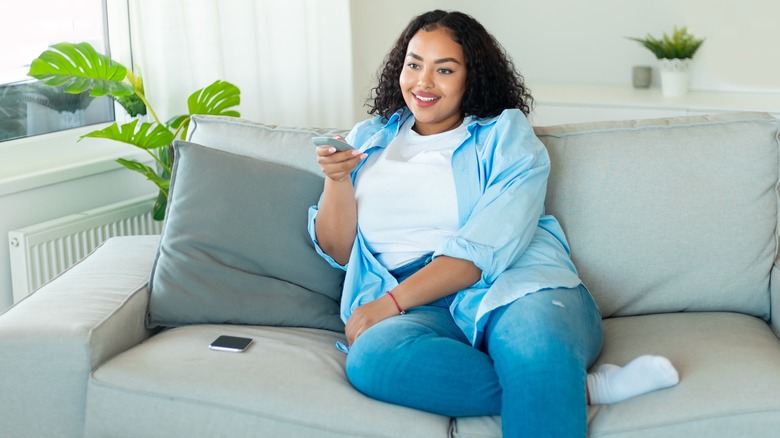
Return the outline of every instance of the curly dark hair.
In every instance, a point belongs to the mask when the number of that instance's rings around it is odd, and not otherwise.
[[[501,45],[476,19],[464,13],[435,10],[420,15],[414,18],[400,36],[386,58],[385,62],[378,75],[378,85],[372,89],[373,97],[368,100],[369,113],[387,118],[406,105],[398,79],[405,64],[406,53],[409,42],[420,29],[430,31],[443,27],[449,29],[452,39],[463,47],[467,70],[466,89],[461,106],[461,112],[467,116],[489,117],[499,115],[504,109],[519,108],[525,115],[529,114],[533,105],[533,98],[509,56]]]

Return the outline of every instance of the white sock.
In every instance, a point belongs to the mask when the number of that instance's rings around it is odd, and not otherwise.
[[[610,374],[619,370],[623,368],[617,365],[606,363],[604,363],[599,366],[596,372],[600,373]]]
[[[611,404],[653,391],[676,385],[680,381],[677,371],[667,358],[660,356],[643,355],[635,359],[623,367],[610,364],[601,365],[595,372],[587,375],[587,385],[591,404]]]

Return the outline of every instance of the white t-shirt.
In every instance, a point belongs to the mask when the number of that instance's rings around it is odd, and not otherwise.
[[[467,134],[467,124],[462,124],[457,128],[443,133],[425,136],[420,135],[413,131],[414,118],[410,117],[385,150],[370,157],[358,174],[355,187],[358,213],[358,223],[370,250],[386,268],[393,269],[418,258],[434,250],[458,229],[458,208],[451,159],[454,150],[463,142]]]

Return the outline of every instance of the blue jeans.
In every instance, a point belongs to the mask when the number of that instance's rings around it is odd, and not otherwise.
[[[502,415],[503,437],[526,436],[565,437],[586,436],[586,370],[599,354],[602,340],[601,315],[587,289],[580,288],[547,290],[528,295],[492,312],[487,323],[483,345],[478,348],[472,347],[445,307],[423,306],[409,310],[406,315],[386,319],[366,330],[354,343],[347,357],[346,374],[356,389],[375,399],[452,417]]]

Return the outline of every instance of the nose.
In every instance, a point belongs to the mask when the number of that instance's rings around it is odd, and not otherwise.
[[[418,86],[421,88],[432,88],[433,84],[432,77],[428,69],[423,69],[425,70],[420,71],[418,78]]]

